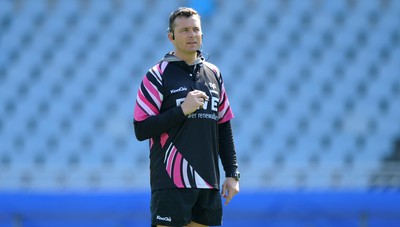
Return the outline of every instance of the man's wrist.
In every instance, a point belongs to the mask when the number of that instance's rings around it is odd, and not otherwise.
[[[226,177],[230,177],[236,179],[234,180],[239,181],[240,179],[240,172],[236,170],[236,171],[228,173],[226,173]]]

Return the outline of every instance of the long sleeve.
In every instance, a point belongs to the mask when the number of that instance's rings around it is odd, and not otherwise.
[[[234,173],[237,169],[238,167],[236,153],[234,143],[233,135],[230,121],[228,121],[218,125],[219,133],[219,151],[220,157],[225,173],[228,174]]]
[[[136,103],[134,111],[134,127],[136,138],[141,141],[147,139],[154,137],[159,136],[178,123],[186,119],[181,107],[177,106],[161,113],[161,108],[164,96],[163,91],[163,81],[162,77],[163,71],[168,63],[164,62],[158,64],[149,70],[147,74],[144,77],[142,81],[137,94]]]
[[[134,120],[134,126],[136,138],[140,141],[154,137],[160,135],[165,132],[173,126],[186,119],[186,117],[183,112],[181,107],[179,106],[160,114],[151,116],[142,121],[138,121]]]

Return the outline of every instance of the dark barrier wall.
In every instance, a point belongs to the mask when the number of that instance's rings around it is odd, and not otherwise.
[[[233,227],[253,226],[284,227],[348,227],[400,227],[400,193],[392,192],[312,192],[246,192],[239,195],[224,209],[224,226]],[[139,227],[150,226],[149,219],[149,193],[58,193],[36,194],[0,193],[0,227],[7,227],[125,227],[129,226]]]

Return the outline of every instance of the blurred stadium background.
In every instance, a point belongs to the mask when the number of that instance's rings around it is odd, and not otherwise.
[[[203,51],[210,55],[210,61],[220,66],[236,118],[233,122],[236,147],[242,176],[240,193],[225,210],[224,226],[281,226],[285,227],[344,226],[400,227],[400,0],[205,0],[201,1],[167,0],[0,0],[0,227],[101,226],[108,227],[149,226],[149,197],[148,144],[134,139],[132,120],[136,92],[144,73],[172,48],[166,36],[169,13],[179,6],[193,6],[202,16],[204,39]]]

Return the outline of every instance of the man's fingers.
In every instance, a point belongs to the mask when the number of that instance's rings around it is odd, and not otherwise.
[[[225,205],[228,205],[232,198],[233,198],[234,194],[233,190],[231,189],[226,190],[228,191],[227,196],[224,197],[226,198]]]
[[[208,99],[208,96],[203,92],[198,94],[197,93],[197,97],[201,98],[205,101],[209,100]]]
[[[221,193],[225,199],[226,199],[224,204],[227,205],[228,205],[233,198],[239,191],[239,185],[237,181],[232,178],[227,178],[223,184]]]
[[[226,199],[225,203],[223,204],[228,205],[232,198],[233,197],[229,197],[229,195]]]
[[[225,199],[227,195],[226,193],[227,187],[226,189],[226,184],[223,184],[222,187],[221,194]]]
[[[234,188],[228,188],[227,191],[228,192],[227,195],[223,196],[226,198],[225,205],[227,205],[231,200],[238,192],[239,191]]]
[[[199,90],[195,90],[191,92],[195,97],[202,98],[206,101],[208,100],[208,97],[205,92]]]
[[[204,101],[208,101],[209,97],[203,92],[202,97],[204,100]]]

